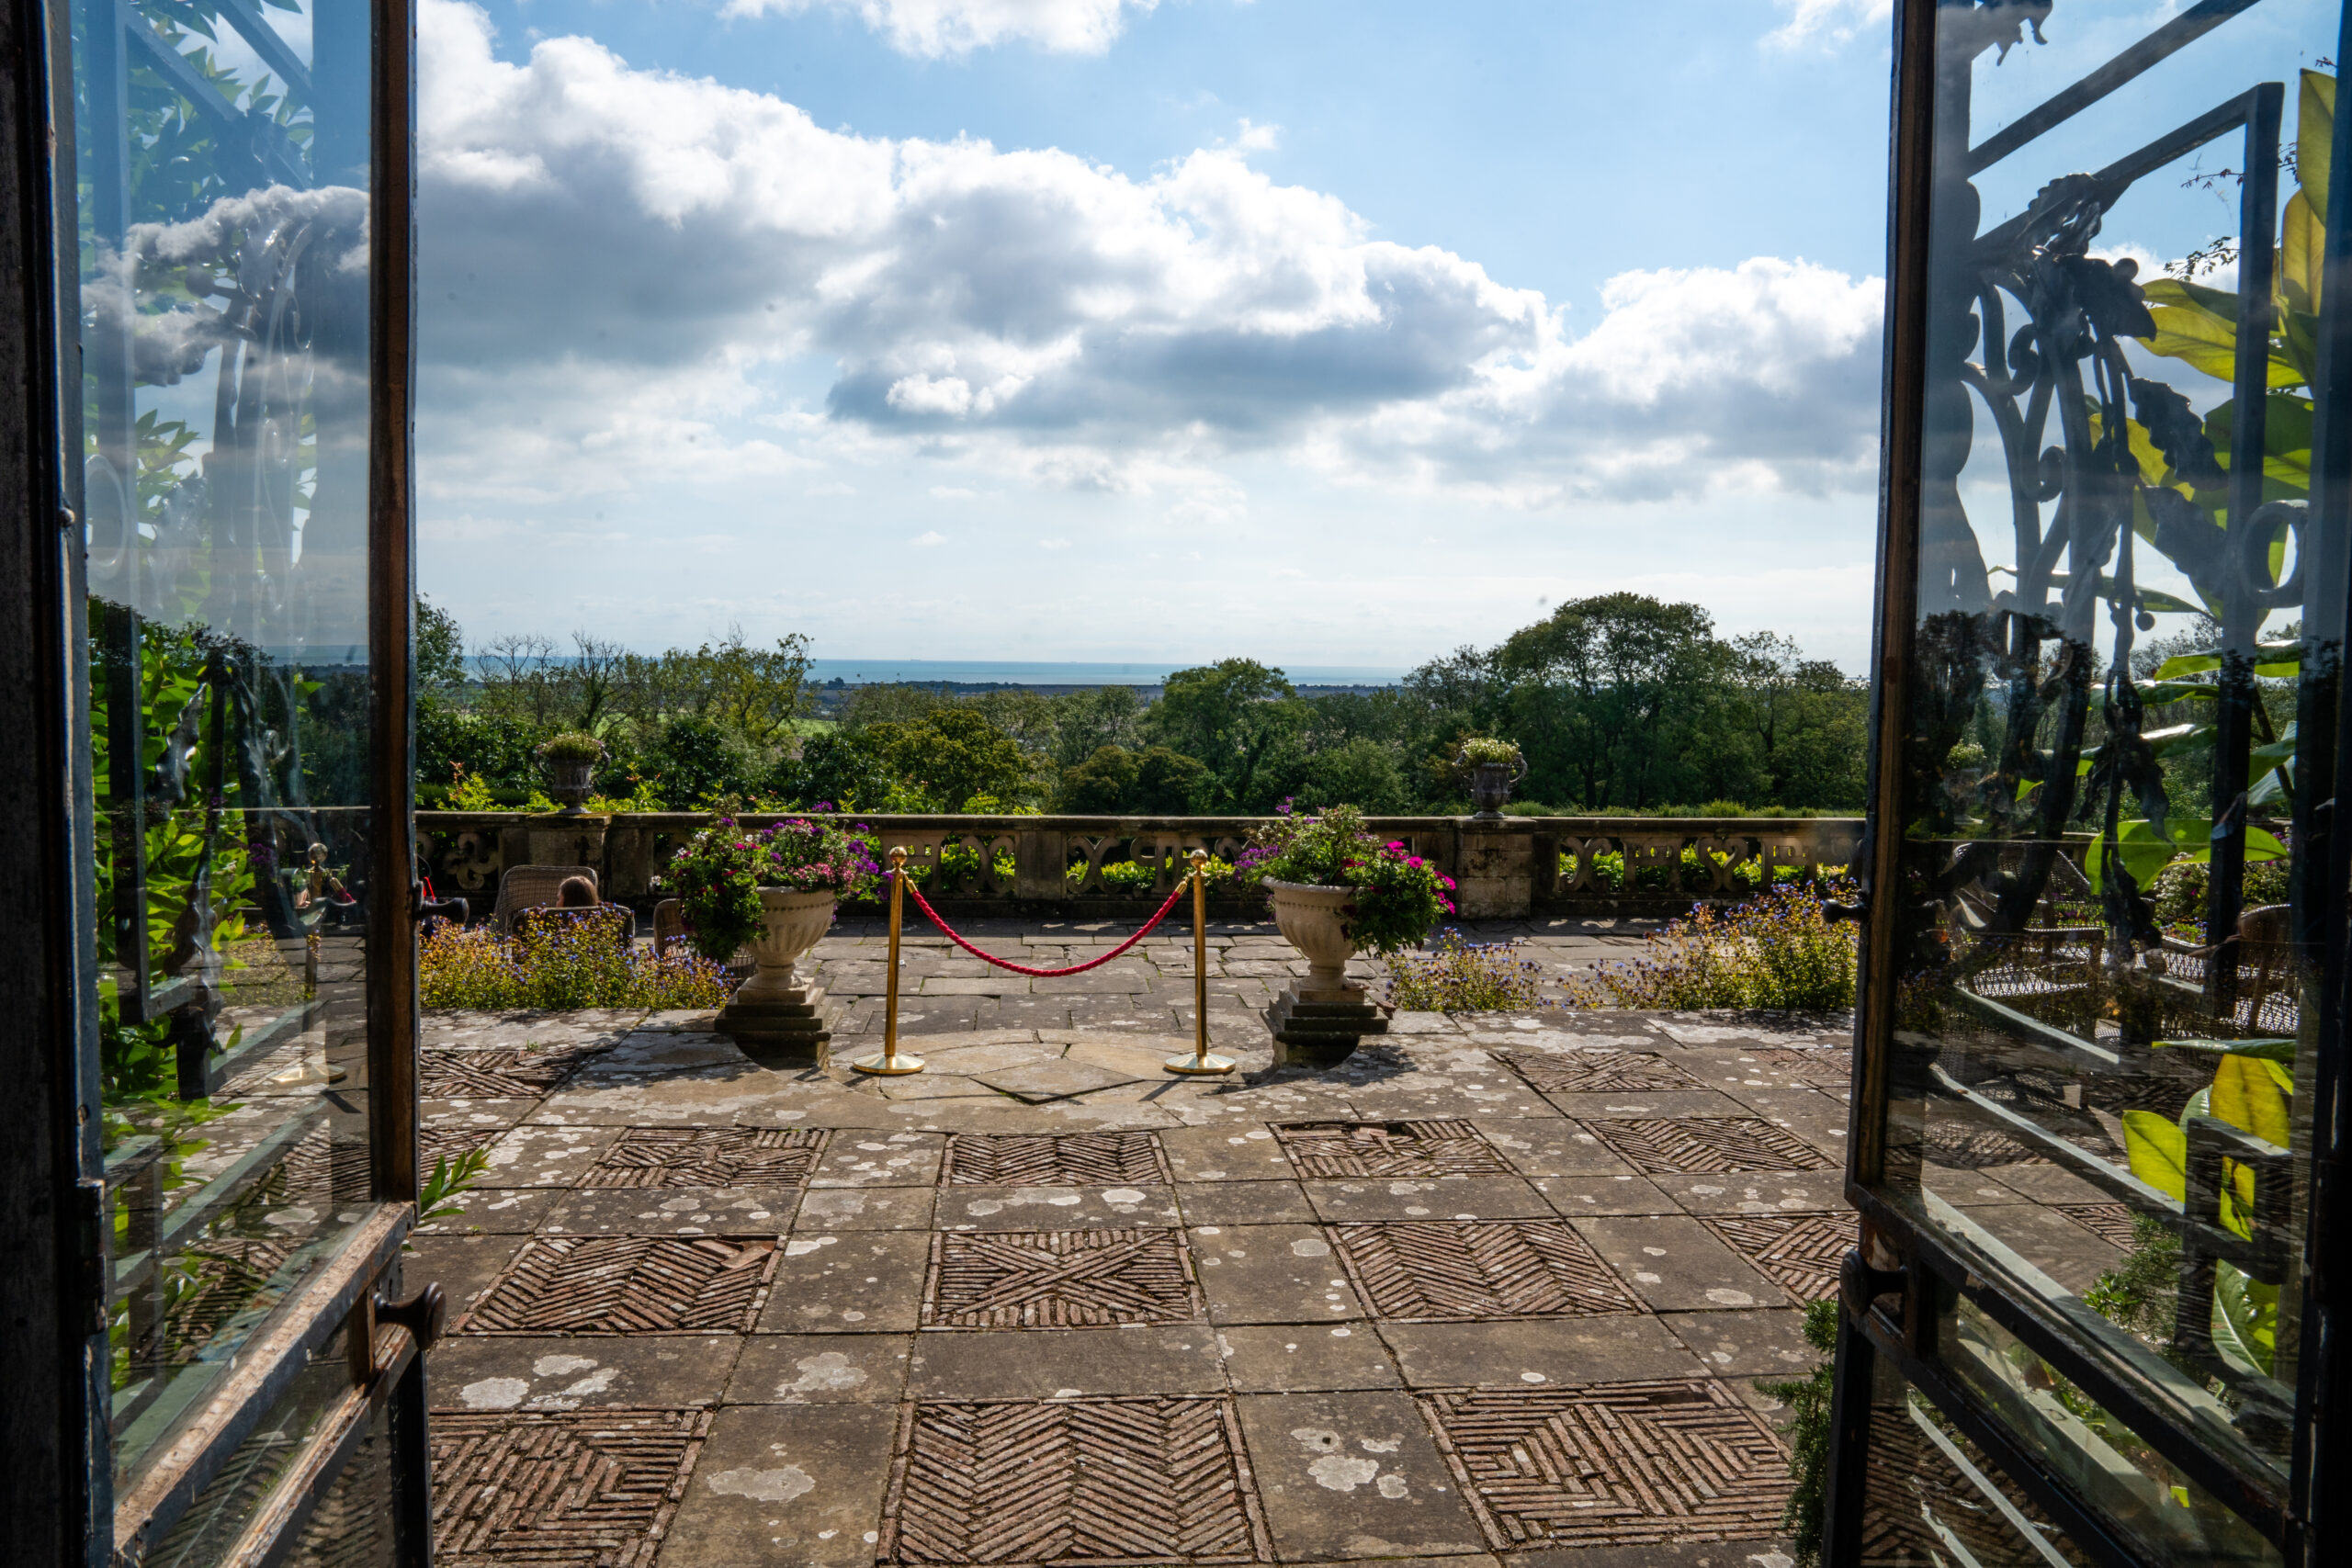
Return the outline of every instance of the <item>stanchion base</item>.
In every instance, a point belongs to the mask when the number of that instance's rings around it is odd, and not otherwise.
[[[1167,1058],[1164,1064],[1165,1070],[1171,1073],[1192,1076],[1209,1076],[1225,1074],[1234,1070],[1237,1064],[1233,1059],[1215,1055],[1199,1056],[1190,1054],[1183,1054]]]
[[[855,1071],[878,1076],[904,1076],[922,1072],[924,1068],[923,1058],[903,1053],[888,1055],[878,1053],[873,1055],[856,1059],[851,1065]]]

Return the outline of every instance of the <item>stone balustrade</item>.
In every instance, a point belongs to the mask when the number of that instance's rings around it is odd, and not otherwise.
[[[1429,857],[1456,880],[1463,919],[1514,919],[1540,912],[1611,914],[1678,912],[1697,898],[1737,899],[1782,867],[1816,873],[1850,864],[1860,839],[1860,818],[1725,818],[1397,817],[1370,818],[1371,829]],[[878,844],[907,847],[932,901],[956,912],[1071,915],[1086,909],[1111,915],[1155,906],[1172,887],[1195,847],[1229,862],[1262,818],[1236,817],[918,816],[859,815]],[[560,816],[426,811],[417,815],[420,856],[441,895],[467,897],[485,910],[505,867],[528,863],[595,867],[605,897],[643,907],[660,896],[654,885],[661,868],[710,818],[698,812]],[[1230,885],[1211,894],[1221,911],[1256,900]],[[775,814],[749,814],[739,819],[754,828],[782,818]],[[1613,856],[1622,856],[1622,886],[1611,886]]]

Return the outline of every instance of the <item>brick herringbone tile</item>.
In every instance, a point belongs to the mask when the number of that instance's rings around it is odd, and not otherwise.
[[[1452,1175],[1512,1174],[1512,1169],[1467,1120],[1432,1119],[1409,1121],[1353,1122],[1306,1122],[1274,1125],[1272,1129],[1300,1175],[1312,1178],[1383,1177],[1435,1177]]]
[[[421,1053],[421,1095],[427,1099],[491,1098],[535,1098],[555,1089],[589,1057],[605,1049],[600,1045],[513,1046],[465,1049],[424,1049]]]
[[[713,1418],[703,1409],[605,1409],[573,1412],[435,1411],[431,1416],[435,1559],[446,1568],[650,1568]]]
[[[1407,1321],[1482,1319],[1638,1312],[1640,1307],[1601,1259],[1564,1220],[1510,1219],[1492,1221],[1368,1224],[1331,1227],[1348,1271],[1381,1317]]]
[[[797,1187],[808,1180],[827,1136],[822,1130],[732,1127],[705,1128],[629,1128],[580,1179],[582,1188],[649,1189],[688,1187]]]
[[[1211,1396],[905,1405],[876,1554],[881,1562],[902,1563],[1049,1563],[1084,1565],[1257,1562],[1272,1558],[1232,1408],[1226,1399]]]
[[[1798,1296],[1807,1300],[1827,1300],[1837,1295],[1839,1268],[1846,1254],[1857,1245],[1856,1220],[1850,1212],[1702,1216],[1702,1222],[1759,1269]]]
[[[633,1334],[749,1332],[764,1300],[780,1257],[774,1238],[623,1236],[537,1236],[527,1242],[503,1275],[458,1325],[471,1334]]]
[[[1682,1118],[1587,1121],[1586,1125],[1614,1152],[1645,1173],[1725,1173],[1742,1171],[1805,1170],[1831,1168],[1833,1161],[1782,1129],[1757,1118],[1686,1117]]]
[[[1691,1076],[1656,1055],[1586,1049],[1554,1052],[1496,1051],[1488,1053],[1526,1080],[1535,1090],[1550,1093],[1604,1092],[1678,1089],[1698,1087]]]
[[[1032,1231],[936,1233],[921,1319],[926,1327],[993,1328],[1103,1325],[1191,1320],[1202,1315],[1202,1301],[1180,1234],[1169,1229]]]
[[[956,1185],[1085,1186],[1169,1182],[1170,1176],[1154,1136],[1147,1132],[1105,1132],[1072,1134],[956,1134],[949,1138],[941,1181]]]
[[[1785,1454],[1768,1422],[1719,1382],[1664,1381],[1524,1390],[1470,1390],[1425,1395],[1422,1402],[1491,1544],[1499,1551],[1547,1544],[1592,1547],[1765,1538],[1777,1534],[1790,1485]]]

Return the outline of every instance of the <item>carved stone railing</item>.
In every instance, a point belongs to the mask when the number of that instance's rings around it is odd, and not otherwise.
[[[1494,823],[1464,818],[1373,818],[1368,825],[1383,838],[1403,841],[1455,878],[1464,919],[1510,919],[1534,913],[1650,913],[1679,911],[1696,899],[1736,900],[1785,868],[1818,874],[1850,864],[1861,834],[1860,818],[1510,818]],[[1035,914],[1119,911],[1165,897],[1195,847],[1230,862],[1262,818],[876,815],[858,817],[880,844],[907,847],[933,899],[965,911]],[[419,852],[442,896],[463,895],[485,909],[506,866],[525,864],[585,865],[596,869],[605,897],[643,907],[656,897],[659,870],[710,818],[698,812],[568,817],[496,813],[420,812]],[[1228,886],[1212,897],[1224,913],[1255,905],[1255,893]],[[1623,886],[1608,886],[1601,857],[1623,855]],[[780,818],[757,814],[740,820],[757,827]]]

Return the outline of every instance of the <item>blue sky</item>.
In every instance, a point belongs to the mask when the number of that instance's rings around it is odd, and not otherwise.
[[[1888,66],[1885,0],[1662,0],[1647,5],[1058,0],[423,0],[420,479],[424,586],[474,635],[584,628],[651,649],[740,624],[754,637],[805,631],[825,657],[1193,660],[1239,653],[1295,664],[1407,666],[1463,643],[1490,644],[1563,598],[1623,587],[1709,604],[1727,632],[1773,627],[1856,670],[1868,646]],[[2086,160],[2223,80],[2290,76],[2325,5],[2268,0],[2183,64],[2177,92],[2083,128]],[[1979,73],[1985,125],[2054,91],[2175,7],[2062,0],[2039,47]],[[2177,194],[2119,239],[2160,260],[2230,230],[2215,199]]]

